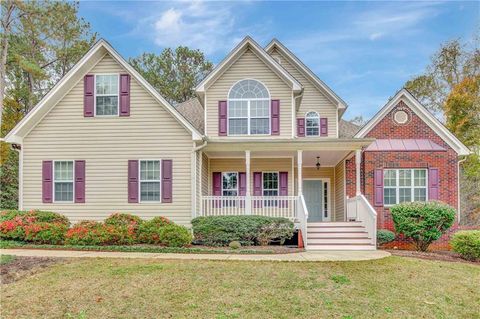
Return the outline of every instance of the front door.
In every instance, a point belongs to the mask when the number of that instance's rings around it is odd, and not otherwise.
[[[327,194],[327,183],[325,183],[321,180],[303,180],[303,191],[304,197],[308,211],[308,222],[314,222],[327,221],[330,219],[328,210],[325,208],[328,208],[326,200],[328,200]]]

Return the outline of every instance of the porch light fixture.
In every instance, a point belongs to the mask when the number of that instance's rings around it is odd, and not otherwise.
[[[320,162],[319,161],[320,157],[319,156],[315,157],[317,158],[316,169],[319,170],[321,166]]]

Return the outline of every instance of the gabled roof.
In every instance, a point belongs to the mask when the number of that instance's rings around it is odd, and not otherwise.
[[[192,98],[175,106],[178,112],[188,120],[199,132],[204,133],[204,109],[200,102],[197,98]]]
[[[208,74],[197,86],[194,90],[200,95],[204,94],[206,88],[222,74],[226,70],[249,48],[271,69],[292,88],[293,92],[301,92],[302,88],[301,84],[268,54],[264,50],[259,44],[254,41],[251,37],[247,36],[215,67],[213,71]]]
[[[296,66],[303,75],[308,79],[336,105],[341,111],[341,115],[345,111],[347,107],[347,103],[343,100],[311,70],[299,59],[285,46],[277,39],[273,39],[265,48],[265,52],[271,52],[275,48],[281,52],[284,56],[288,58],[289,62]]]
[[[468,155],[472,152],[436,118],[431,113],[407,90],[404,88],[397,92],[395,96],[389,100],[387,104],[364,126],[360,130],[354,137],[357,138],[364,138],[399,102],[401,100],[433,130],[437,134],[453,149],[457,152],[458,155]]]
[[[66,95],[75,84],[99,61],[108,53],[142,86],[188,131],[192,133],[192,139],[198,140],[202,139],[202,134],[188,121],[145,80],[106,40],[100,39],[45,96],[5,137],[5,142],[21,144],[24,137],[38,124],[58,102],[62,98]]]

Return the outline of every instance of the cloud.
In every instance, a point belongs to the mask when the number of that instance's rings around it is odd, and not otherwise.
[[[260,34],[267,29],[268,20],[261,24],[248,25],[245,27],[240,27],[238,7],[236,3],[192,1],[194,2],[176,2],[169,5],[158,14],[147,19],[147,24],[151,25],[153,39],[156,44],[161,47],[175,47],[181,45],[202,50],[205,54],[210,55],[219,52],[223,53],[232,48],[247,34]]]

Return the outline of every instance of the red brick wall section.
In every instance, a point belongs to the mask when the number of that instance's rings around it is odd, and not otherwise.
[[[439,169],[439,186],[440,190],[439,199],[457,209],[458,190],[457,183],[457,154],[419,117],[401,100],[365,137],[384,139],[429,139],[443,147],[448,151],[436,152],[362,152],[362,191],[373,207],[374,182],[373,177],[375,168],[425,168],[434,167]],[[392,218],[388,208],[380,207],[375,207],[377,214],[377,220],[378,228],[394,230]],[[355,160],[353,157],[347,164],[347,196],[355,195]],[[393,120],[393,113],[399,109],[403,109],[410,115],[407,123],[400,125]],[[450,235],[446,235],[435,244],[440,247],[445,247]],[[401,240],[392,244],[402,246],[408,243]],[[456,225],[451,229],[457,229]],[[349,183],[351,177],[353,182]]]

